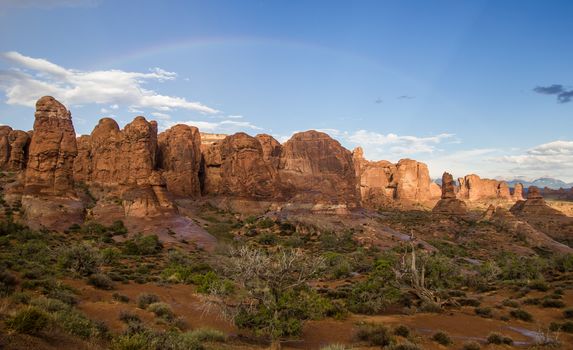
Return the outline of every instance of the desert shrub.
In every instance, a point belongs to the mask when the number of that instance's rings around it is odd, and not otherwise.
[[[415,344],[408,342],[405,343],[392,345],[385,348],[385,349],[392,350],[422,350],[422,348]]]
[[[5,296],[7,296],[13,293],[17,284],[18,284],[18,280],[12,275],[8,273],[3,271],[4,272],[0,272],[0,297]]]
[[[146,309],[150,304],[159,302],[160,300],[158,296],[154,294],[146,293],[142,293],[137,296],[137,303],[138,307],[142,309]]]
[[[492,313],[492,309],[488,307],[482,307],[484,308],[479,307],[474,310],[477,316],[478,315],[485,318],[490,318],[493,316]]]
[[[341,344],[330,344],[330,345],[323,347],[319,350],[346,350],[347,348],[345,345]]]
[[[494,344],[499,345],[504,344],[511,345],[513,344],[513,340],[509,337],[498,333],[493,332],[488,335],[487,339],[487,343],[490,344]]]
[[[26,305],[30,303],[32,299],[30,293],[26,292],[14,292],[10,297],[11,300],[15,303],[20,304],[24,304]]]
[[[149,255],[153,255],[158,253],[162,250],[163,246],[159,240],[157,235],[146,235],[138,234],[131,239],[125,241],[122,248],[123,252],[128,255],[138,255],[142,256]]]
[[[501,275],[504,280],[537,280],[542,278],[542,273],[547,263],[542,258],[535,256],[531,257],[521,256],[511,253],[504,253],[497,259],[502,271]]]
[[[537,305],[541,304],[542,300],[543,299],[537,298],[528,298],[524,300],[523,299],[523,304],[528,305]]]
[[[101,259],[102,263],[108,265],[112,265],[116,263],[121,255],[121,254],[120,250],[114,247],[107,247],[109,248],[105,248],[100,251],[101,255]]]
[[[59,252],[59,265],[63,268],[74,272],[82,276],[88,276],[98,272],[101,261],[101,258],[98,250],[91,246],[86,244],[77,244],[70,247],[64,248]]]
[[[424,266],[425,264],[426,278],[426,282],[429,287],[436,289],[456,288],[460,284],[462,277],[460,273],[459,265],[454,262],[454,260],[443,255],[437,254],[433,254],[425,257],[421,256]]]
[[[406,338],[410,336],[411,332],[410,328],[404,325],[399,325],[394,328],[394,335],[399,336]]]
[[[199,328],[192,331],[186,333],[185,336],[195,340],[199,342],[226,342],[226,335],[222,332],[218,330],[210,328]]]
[[[347,258],[343,255],[339,253],[332,252],[328,252],[323,255],[324,259],[325,257],[325,262],[327,269],[329,273],[332,277],[337,279],[346,277],[350,276],[352,271],[352,267],[350,263]]]
[[[509,299],[505,299],[502,303],[503,306],[514,308],[518,308],[520,305],[518,301],[517,300]]]
[[[51,313],[54,312],[66,310],[71,306],[57,299],[47,298],[42,296],[31,300],[29,304],[38,308]]]
[[[114,223],[110,226],[108,227],[108,231],[112,233],[114,235],[124,235],[128,233],[128,231],[123,222],[124,221],[119,220],[118,221],[114,221]]]
[[[214,271],[210,271],[204,274],[194,274],[191,278],[192,282],[197,286],[197,290],[199,293],[203,293],[207,294],[214,290],[216,290],[220,293],[227,295],[231,293],[234,289],[233,283],[229,280],[220,278]]]
[[[271,218],[267,217],[264,217],[257,222],[257,227],[263,229],[265,229],[270,228],[274,226],[274,222]]]
[[[544,292],[549,290],[549,284],[543,280],[535,280],[537,281],[533,281],[528,285],[531,289],[540,291]]]
[[[271,233],[267,233],[262,235],[256,240],[261,244],[266,245],[276,245],[278,240],[276,235],[275,235]]]
[[[390,345],[393,343],[394,339],[389,329],[385,326],[380,324],[368,323],[365,323],[358,325],[358,330],[356,334],[356,338],[360,341],[366,342],[370,345],[375,346],[381,346],[381,347]]]
[[[19,310],[14,316],[6,320],[6,324],[7,328],[14,331],[19,333],[30,334],[34,335],[40,332],[48,325],[49,319],[49,315],[43,311],[33,306],[29,306]]]
[[[88,284],[89,284],[99,289],[110,290],[114,288],[113,282],[108,276],[108,275],[100,273],[97,273],[92,275],[88,277]]]
[[[131,300],[130,299],[128,296],[115,292],[112,295],[112,299],[119,302],[123,303],[127,303]]]
[[[474,341],[468,341],[463,344],[462,350],[479,350],[481,349],[481,345],[478,342]]]
[[[565,303],[563,301],[559,300],[546,298],[541,302],[541,306],[545,308],[561,308],[565,307]]]
[[[515,309],[510,311],[510,315],[514,318],[528,322],[530,322],[533,320],[533,316],[528,312],[524,310],[520,309]]]
[[[551,266],[555,269],[560,272],[572,272],[573,270],[573,254],[561,254],[553,257]]]
[[[134,334],[127,334],[121,335],[113,339],[110,349],[114,350],[144,350],[149,349],[148,338],[145,334],[136,333]]]
[[[563,314],[564,318],[571,319],[573,318],[573,308],[568,308],[563,311]]]
[[[53,314],[55,323],[70,334],[86,339],[94,337],[103,337],[107,331],[107,330],[101,327],[101,325],[85,317],[83,314],[76,310],[70,308],[65,310],[58,311]]]
[[[430,338],[434,341],[442,345],[447,346],[454,344],[451,338],[446,332],[440,331],[436,333]]]
[[[137,322],[141,322],[141,321],[140,317],[136,314],[127,310],[121,310],[119,316],[119,320],[126,323]]]
[[[162,318],[169,321],[173,319],[174,318],[174,314],[169,304],[161,302],[157,302],[150,304],[147,306],[147,310],[153,313],[158,317]]]

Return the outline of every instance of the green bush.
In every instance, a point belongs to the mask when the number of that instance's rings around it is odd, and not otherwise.
[[[131,239],[127,240],[123,243],[123,252],[128,255],[138,255],[140,256],[153,255],[158,253],[162,250],[163,246],[157,235],[146,235],[138,234]]]
[[[125,323],[137,322],[141,322],[141,321],[140,317],[136,314],[127,310],[121,310],[119,316],[119,320],[120,320]]]
[[[114,247],[109,247],[101,250],[101,260],[103,264],[110,265],[116,264],[121,255],[121,254],[120,250]]]
[[[142,309],[146,309],[150,304],[159,302],[160,300],[158,296],[154,294],[146,293],[142,293],[137,296],[137,303],[138,307]]]
[[[199,328],[187,333],[184,336],[194,339],[199,342],[226,342],[226,335],[222,332],[218,330],[210,328]]]
[[[400,336],[406,338],[407,338],[410,336],[411,332],[410,328],[404,325],[399,325],[394,328],[394,333],[396,336]]]
[[[39,333],[48,325],[49,319],[48,314],[41,310],[33,306],[29,306],[19,310],[14,316],[6,320],[6,325],[8,329],[15,331],[19,333],[30,334],[34,335]]]
[[[456,301],[462,306],[466,306],[479,307],[481,303],[480,301],[476,299],[466,298],[460,298]]]
[[[149,349],[148,337],[145,334],[138,333],[134,334],[125,334],[114,338],[111,344],[111,350],[145,350]]]
[[[147,306],[147,310],[153,313],[158,317],[159,317],[168,321],[170,321],[174,319],[174,314],[169,304],[161,302],[154,302],[156,303],[152,303]]]
[[[70,308],[65,310],[58,311],[53,314],[55,323],[69,333],[84,339],[95,338],[101,338],[106,336],[107,330],[101,327],[101,325],[85,317],[83,314],[76,310]]]
[[[545,292],[549,290],[549,284],[543,280],[535,280],[537,281],[533,281],[528,285],[531,289],[540,291]]]
[[[474,341],[468,341],[463,344],[462,350],[479,350],[481,349],[481,345],[478,342]]]
[[[488,335],[487,339],[487,343],[490,344],[494,344],[499,345],[504,344],[511,345],[513,344],[513,340],[509,337],[498,333],[493,332]]]
[[[66,310],[71,306],[57,299],[47,298],[42,296],[31,300],[29,304],[38,308],[51,313],[54,312]]]
[[[518,308],[520,305],[518,301],[516,300],[511,299],[507,299],[502,302],[503,307],[504,306],[514,308]]]
[[[485,318],[490,318],[493,316],[492,313],[492,309],[488,307],[479,307],[474,309],[475,312],[477,316],[478,315]]]
[[[422,348],[415,344],[408,342],[405,343],[388,346],[384,349],[391,350],[422,350]]]
[[[510,310],[510,316],[512,316],[514,318],[528,322],[530,322],[533,320],[533,316],[528,312],[524,310],[520,309]]]
[[[431,339],[436,342],[442,345],[447,346],[454,344],[451,338],[446,332],[440,331],[433,335]]]
[[[226,279],[221,279],[214,271],[210,271],[204,274],[195,274],[191,277],[192,281],[197,287],[197,292],[202,293],[208,294],[213,290],[217,290],[221,293],[226,294],[230,294],[234,289],[232,282]]]
[[[116,301],[123,303],[128,303],[130,300],[131,299],[127,296],[116,292],[112,294],[112,298],[115,302]]]
[[[100,273],[96,273],[88,277],[88,284],[89,284],[99,289],[110,290],[114,289],[113,281],[105,274]]]
[[[565,307],[565,303],[563,301],[559,300],[546,298],[542,301],[541,306],[545,308],[561,308]]]
[[[346,350],[347,348],[345,345],[341,344],[332,344],[321,348],[320,350]]]
[[[5,296],[7,296],[13,293],[17,284],[18,284],[18,280],[12,275],[8,273],[3,271],[4,272],[0,272],[0,297]]]
[[[275,235],[271,233],[267,233],[265,234],[260,236],[257,240],[260,244],[267,245],[276,245],[278,240],[276,235]]]
[[[72,271],[82,276],[88,276],[98,272],[101,261],[101,257],[97,249],[87,244],[77,244],[70,247],[64,248],[59,252],[59,263],[62,268]]]
[[[385,326],[380,324],[369,323],[365,323],[358,326],[358,330],[356,334],[357,339],[361,341],[366,342],[372,346],[387,346],[391,345],[395,341],[389,329]]]

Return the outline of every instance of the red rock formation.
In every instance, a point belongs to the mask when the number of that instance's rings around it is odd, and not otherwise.
[[[10,148],[9,135],[12,130],[12,128],[8,126],[0,126],[0,169],[5,170],[3,169],[7,168],[10,157]]]
[[[15,171],[20,171],[25,169],[27,161],[29,142],[30,144],[30,136],[26,132],[18,130],[13,130],[8,126],[0,126],[0,170]]]
[[[341,146],[339,142],[324,133],[312,130],[295,134],[283,145],[279,167],[279,174],[281,182],[285,187],[289,198],[292,202],[325,205],[340,205],[353,208],[359,204],[359,197],[354,167],[351,152]]]
[[[259,134],[254,137],[261,143],[263,154],[263,159],[268,163],[275,169],[278,169],[282,147],[280,143],[276,139],[271,136],[267,134]]]
[[[265,161],[262,145],[257,139],[244,133],[237,133],[225,138],[222,142],[213,144],[204,152],[205,166],[205,175],[204,194],[219,195],[250,199],[264,199],[281,200],[280,186],[277,181],[277,171],[271,165]]]
[[[29,149],[29,157],[26,170],[25,192],[30,195],[43,194],[63,196],[75,196],[73,177],[73,165],[77,152],[76,137],[70,113],[63,105],[52,97],[47,96],[37,100],[33,135]]]
[[[201,189],[199,178],[199,174],[201,162],[201,137],[197,128],[186,125],[180,124],[172,127],[159,135],[158,140],[159,148],[158,167],[163,170],[163,177],[165,178],[167,190],[176,196],[185,197],[196,197],[200,195]]]
[[[359,184],[360,193],[363,205],[376,207],[383,206],[416,204],[417,203],[427,203],[434,199],[439,198],[441,191],[438,185],[431,182],[427,166],[423,163],[408,159],[400,160],[396,165],[386,161],[371,162],[364,159],[362,149],[359,147],[353,151],[353,159]]]
[[[512,199],[517,202],[518,201],[524,200],[523,193],[523,186],[521,183],[517,183],[514,188],[513,194],[512,195]]]
[[[488,179],[481,179],[478,175],[472,174],[471,175],[467,175],[463,178],[458,179],[460,185],[458,193],[458,198],[470,201],[491,200],[495,199],[508,200],[508,201],[513,199],[510,193],[509,188],[506,182]]]
[[[464,201],[456,198],[455,187],[454,181],[452,175],[446,172],[442,175],[442,194],[441,198],[433,209],[434,213],[450,215],[463,215],[467,214],[467,207]]]

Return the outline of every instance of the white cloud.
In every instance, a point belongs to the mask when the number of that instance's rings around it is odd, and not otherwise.
[[[167,129],[177,124],[184,124],[197,127],[201,132],[216,133],[233,133],[247,129],[254,130],[263,130],[263,129],[249,122],[244,121],[228,120],[225,120],[216,122],[204,121],[171,121],[162,123],[162,129]]]
[[[228,118],[233,119],[240,119],[245,118],[241,115],[229,115]]]
[[[112,109],[115,110],[119,109],[119,105],[117,104],[112,104],[114,105],[111,105],[108,107]]]
[[[103,114],[110,113],[108,112],[110,111],[105,108],[101,108],[100,111],[100,113],[105,113]]]
[[[347,140],[355,144],[365,147],[371,146],[376,147],[385,146],[389,152],[399,155],[406,155],[420,153],[431,153],[436,151],[436,146],[446,139],[453,138],[453,134],[444,133],[437,135],[428,137],[406,136],[402,136],[392,133],[384,134],[363,130],[359,130],[349,135],[345,136]]]
[[[159,112],[152,112],[151,115],[159,119],[166,120],[172,119],[171,118],[171,116],[167,114]]]
[[[104,104],[115,110],[121,105],[125,105],[134,110],[142,108],[148,108],[163,111],[175,109],[182,109],[194,111],[206,114],[216,114],[217,110],[197,102],[191,102],[182,97],[162,95],[153,90],[144,88],[144,84],[153,81],[162,82],[176,79],[177,74],[163,70],[159,68],[155,68],[146,73],[120,71],[122,70],[92,71],[83,71],[65,68],[43,59],[27,57],[17,52],[7,52],[1,56],[20,67],[15,69],[0,71],[0,88],[5,92],[8,104],[29,106],[33,106],[38,98],[45,95],[51,95],[68,105],[87,104]]]

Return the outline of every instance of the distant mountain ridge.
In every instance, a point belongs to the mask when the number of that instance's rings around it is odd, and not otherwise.
[[[567,183],[561,180],[553,178],[547,177],[543,177],[530,181],[525,181],[522,179],[515,179],[507,181],[507,182],[510,187],[514,187],[518,183],[522,183],[524,187],[535,186],[542,188],[546,187],[552,189],[557,189],[564,188],[564,189],[573,187],[573,183]]]
[[[521,183],[526,189],[530,186],[536,186],[540,188],[544,188],[557,189],[563,188],[564,189],[573,188],[573,183],[567,183],[561,180],[549,177],[543,177],[535,179],[531,181],[526,180],[522,178],[518,178],[510,180],[506,180],[500,177],[496,177],[495,180],[506,181],[509,187],[512,188],[518,183]],[[441,185],[441,179],[434,179],[433,181],[439,185]]]

